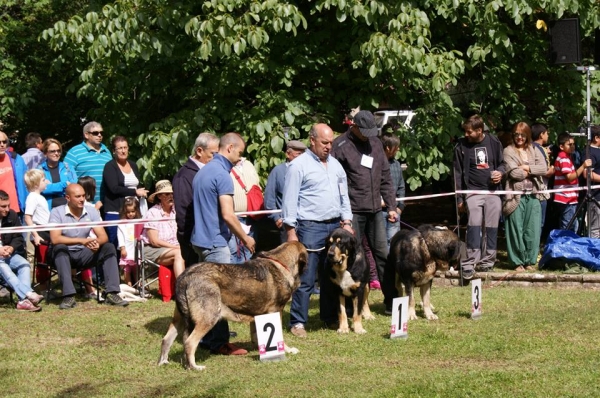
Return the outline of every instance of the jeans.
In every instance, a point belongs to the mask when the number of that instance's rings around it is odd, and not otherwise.
[[[21,300],[25,299],[27,294],[33,291],[31,284],[31,271],[29,262],[24,258],[17,254],[11,255],[11,257],[0,259],[0,273],[9,286],[10,285],[20,299]]]
[[[230,239],[228,243],[230,252],[231,259],[226,262],[236,264],[240,264],[248,260],[252,257],[252,254],[248,248],[240,241],[238,237],[232,234]],[[246,225],[251,225],[252,220],[245,217],[237,217],[241,224]],[[248,234],[249,236],[254,237],[254,230],[251,226],[250,232]]]
[[[108,242],[112,243],[116,249],[119,247],[118,242],[118,226],[114,225],[115,226],[106,226],[105,229],[108,238]],[[115,221],[120,219],[119,213],[106,213],[104,219],[106,221]],[[120,251],[121,250],[116,250],[117,254],[117,261],[121,260],[120,259]]]
[[[215,325],[201,340],[201,346],[212,351],[216,351],[229,342],[229,328],[227,320],[221,319]],[[194,250],[199,256],[199,261],[204,262],[209,262],[225,264],[230,263],[230,251],[228,247],[215,247],[208,249],[193,246]]]
[[[293,293],[290,311],[290,327],[299,323],[305,325],[308,320],[308,315],[310,296],[315,286],[317,271],[319,275],[320,291],[320,319],[328,323],[337,322],[337,308],[335,295],[331,286],[333,284],[328,277],[324,276],[323,266],[326,255],[325,250],[326,239],[332,231],[339,227],[339,219],[334,219],[327,222],[307,221],[298,221],[296,232],[299,241],[305,245],[308,251],[308,261],[307,266],[304,272],[300,277],[301,283],[297,290]]]
[[[567,226],[570,221],[575,215],[577,207],[577,204],[570,204],[554,203],[557,205],[559,212],[559,229],[567,230]],[[569,229],[570,230],[575,233],[577,233],[579,224],[576,216],[573,223]]]
[[[400,226],[400,215],[397,216],[397,220],[394,222],[390,222],[388,219],[388,215],[386,211],[381,211],[382,217],[385,221],[387,241],[387,245],[388,251],[389,253],[389,249],[391,240],[396,233],[400,231],[401,227]]]

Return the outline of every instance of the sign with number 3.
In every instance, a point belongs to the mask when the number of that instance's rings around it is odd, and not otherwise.
[[[471,318],[476,319],[480,318],[482,314],[482,298],[481,279],[475,279],[471,281],[472,290],[471,309]]]

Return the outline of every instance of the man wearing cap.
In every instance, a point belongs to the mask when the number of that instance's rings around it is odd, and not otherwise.
[[[328,235],[337,228],[342,227],[352,233],[352,214],[347,189],[346,173],[337,160],[330,155],[333,138],[333,130],[327,124],[315,124],[310,131],[310,148],[291,162],[286,171],[282,205],[283,220],[287,233],[287,241],[299,241],[305,245],[309,252],[307,266],[300,278],[300,285],[293,294],[290,310],[290,330],[293,335],[303,338],[307,337],[305,326],[308,320],[308,313],[311,293],[313,293],[318,269],[320,281],[320,318],[332,328],[337,320],[337,297],[334,296],[330,281],[323,269],[326,253],[324,249]]]
[[[394,277],[386,278],[384,274],[388,255],[385,221],[381,214],[382,208],[382,200],[387,210],[387,220],[394,223],[398,215],[396,211],[397,206],[394,188],[392,183],[389,164],[381,140],[377,138],[378,130],[373,114],[368,111],[361,110],[355,115],[348,131],[337,138],[333,143],[331,154],[341,163],[348,177],[348,188],[353,217],[353,225],[359,242],[365,234],[375,259],[379,279],[382,284],[382,289],[386,310],[391,310],[392,301],[396,294]]]
[[[194,225],[193,196],[192,182],[197,172],[213,159],[214,154],[218,152],[219,142],[219,138],[213,134],[205,132],[200,134],[197,138],[195,142],[192,155],[174,176],[173,181],[174,198],[176,215],[177,229],[177,239],[179,242],[181,250],[181,254],[185,263],[186,268],[198,262],[198,256],[194,250],[190,241]]]
[[[78,178],[85,176],[90,176],[96,180],[96,186],[99,187],[93,199],[94,203],[100,201],[103,196],[103,184],[102,184],[104,168],[107,163],[113,159],[110,151],[102,142],[104,132],[102,126],[98,123],[93,121],[86,124],[83,129],[83,142],[71,148],[65,157],[64,162],[74,169]]]
[[[267,183],[265,187],[264,196],[265,210],[277,210],[282,208],[283,192],[286,172],[290,162],[303,153],[307,148],[305,144],[297,140],[292,140],[286,143],[286,161],[274,167],[268,177]],[[275,213],[268,215],[280,231],[280,239],[282,243],[287,241],[287,233],[283,225],[283,217],[281,213]]]

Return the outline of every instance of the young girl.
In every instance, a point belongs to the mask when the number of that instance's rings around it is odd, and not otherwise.
[[[94,206],[99,212],[102,205],[101,201],[94,203],[90,202],[94,199],[96,191],[96,181],[93,177],[87,176],[83,176],[78,179],[77,183],[83,187],[85,194],[86,201],[85,204],[86,205]],[[95,289],[92,284],[92,269],[84,269],[81,274],[81,278],[85,283],[86,294],[86,298],[91,299],[95,299],[98,297]],[[93,229],[90,233],[93,234]]]
[[[119,264],[124,272],[124,279],[128,286],[132,286],[132,282],[137,280],[137,269],[135,261],[135,224],[123,224],[118,226],[118,231],[117,235],[118,239],[118,244],[120,251],[120,260]],[[121,219],[139,219],[142,217],[140,212],[139,201],[136,197],[126,197],[119,214]]]

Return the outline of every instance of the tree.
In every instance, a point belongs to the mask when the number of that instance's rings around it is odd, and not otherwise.
[[[281,152],[285,138],[305,138],[312,122],[326,121],[338,130],[346,109],[359,105],[364,109],[387,106],[415,108],[420,118],[413,131],[403,133],[402,155],[408,161],[407,180],[413,190],[425,181],[448,175],[452,140],[458,133],[463,111],[475,108],[499,129],[521,118],[540,118],[572,125],[578,107],[561,101],[564,97],[581,102],[581,76],[570,73],[568,79],[542,61],[548,35],[535,28],[536,19],[559,18],[570,13],[588,15],[581,21],[586,35],[598,25],[598,4],[592,0],[581,2],[444,0],[408,2],[387,1],[325,0],[310,2],[266,0],[212,0],[201,3],[158,0],[123,0],[105,5],[100,11],[77,15],[44,31],[42,35],[59,54],[56,63],[74,69],[79,77],[71,84],[79,97],[96,101],[92,116],[115,131],[137,139],[139,162],[146,179],[172,175],[187,155],[195,136],[202,131],[224,132],[233,130],[242,133],[248,141],[248,153],[262,176],[283,159]]]

